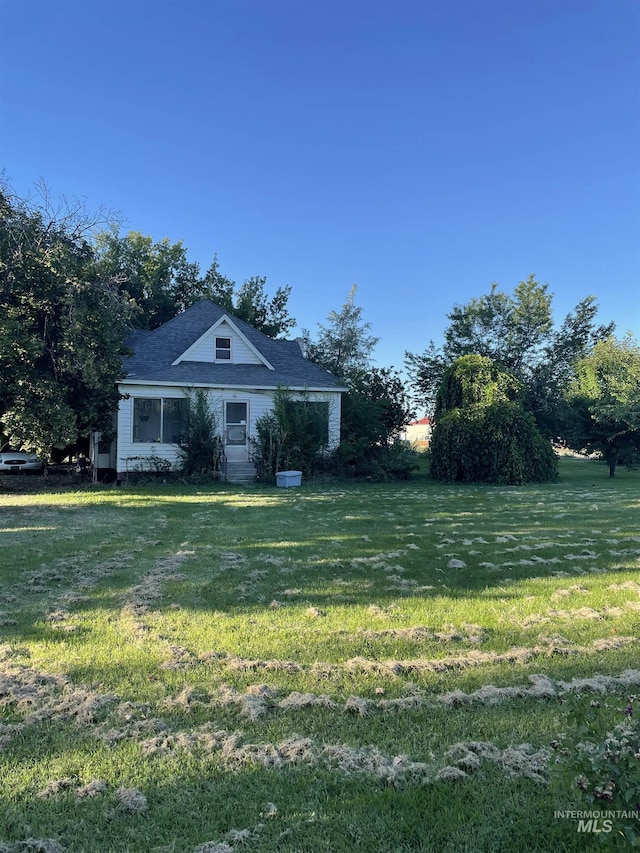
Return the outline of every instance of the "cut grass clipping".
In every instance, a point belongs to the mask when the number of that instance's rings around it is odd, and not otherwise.
[[[0,498],[2,548],[0,602],[0,851],[250,851],[587,850],[630,842],[628,831],[640,831],[633,794],[624,815],[571,778],[571,757],[557,747],[572,740],[570,707],[601,705],[602,737],[639,711],[640,690],[640,473],[621,471],[613,481],[597,463],[563,459],[560,484],[526,487],[447,487],[419,480],[395,485],[305,486],[297,489],[165,486],[23,492],[7,477]],[[612,810],[611,826],[579,815]],[[562,785],[552,784],[560,756]],[[640,801],[640,760],[636,757],[636,776]]]

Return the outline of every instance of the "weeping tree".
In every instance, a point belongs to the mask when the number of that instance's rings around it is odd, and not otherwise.
[[[435,426],[431,443],[431,474],[435,479],[447,482],[484,482],[510,485],[555,480],[557,476],[557,460],[550,443],[542,437],[531,414],[524,410],[524,388],[519,380],[488,357],[477,355],[467,355],[459,358],[446,370],[436,397]]]

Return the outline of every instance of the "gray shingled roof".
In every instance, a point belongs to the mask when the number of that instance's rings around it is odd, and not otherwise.
[[[304,358],[297,342],[270,338],[208,300],[202,300],[154,331],[145,333],[135,332],[127,342],[134,354],[123,359],[126,377],[123,381],[175,383],[224,387],[275,388],[279,386],[294,388],[319,388],[329,390],[346,390],[343,384],[327,371]],[[172,363],[225,314],[263,357],[273,366],[274,370],[260,364],[227,364],[183,361],[176,365]]]

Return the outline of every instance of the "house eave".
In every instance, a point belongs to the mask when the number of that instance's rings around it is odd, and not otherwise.
[[[283,385],[255,385],[247,386],[236,384],[193,382],[184,382],[143,379],[133,379],[125,378],[118,383],[118,387],[125,386],[143,386],[189,388],[213,388],[226,390],[263,391],[274,391]],[[348,391],[348,387],[340,386],[331,387],[323,386],[295,385],[286,385],[288,389],[293,391],[336,392],[344,393]]]

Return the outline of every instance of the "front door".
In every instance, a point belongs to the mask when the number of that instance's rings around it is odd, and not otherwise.
[[[225,445],[225,453],[229,461],[241,461],[246,462],[248,458],[248,402],[233,402],[225,403],[225,431],[224,435]]]

